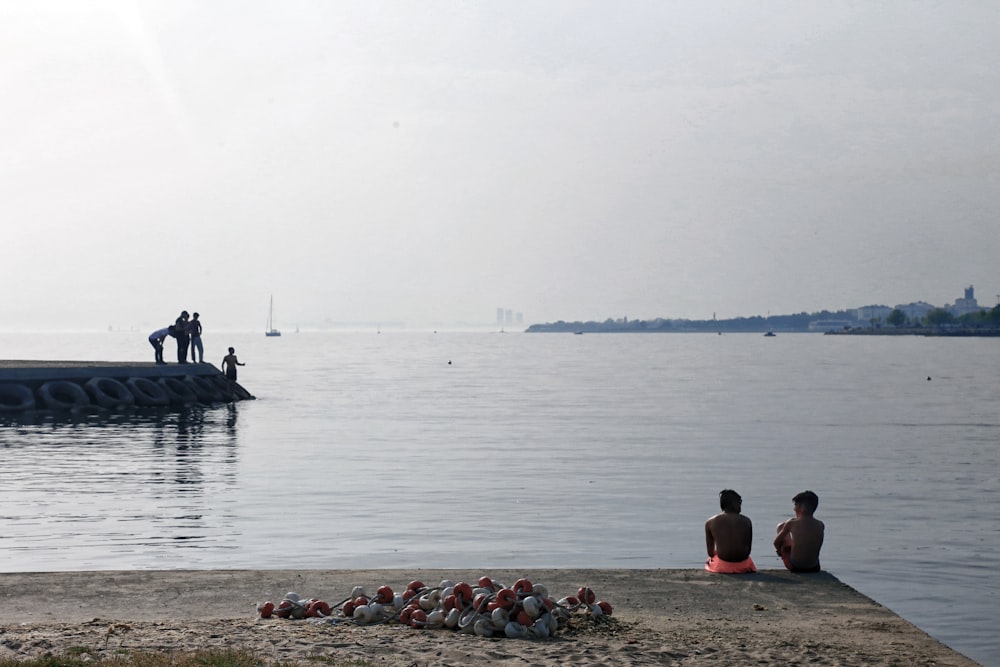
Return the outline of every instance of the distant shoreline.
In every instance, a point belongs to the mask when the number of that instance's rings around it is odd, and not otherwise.
[[[958,329],[954,330],[942,329],[895,329],[877,328],[875,329],[856,329],[840,331],[832,331],[824,332],[824,335],[851,335],[874,336],[912,336],[935,337],[1000,337],[1000,329],[985,329],[981,330],[971,329]]]
[[[910,336],[933,337],[1000,337],[1000,329],[986,328],[968,328],[908,327],[904,328],[882,327],[858,327],[846,329],[815,330],[811,329],[774,327],[766,328],[755,327],[709,326],[609,326],[604,323],[563,323],[531,325],[524,333],[619,334],[747,334],[812,334],[858,336]]]

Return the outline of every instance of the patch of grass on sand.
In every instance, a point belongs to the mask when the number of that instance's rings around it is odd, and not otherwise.
[[[0,667],[94,667],[98,664],[102,667],[294,667],[299,663],[287,662],[270,662],[244,651],[207,650],[183,654],[140,651],[134,652],[123,652],[102,656],[95,656],[83,647],[75,647],[60,655],[48,655],[27,660],[18,660],[10,659],[0,660]],[[374,663],[368,661],[353,659],[317,658],[309,658],[310,664],[319,664],[328,667],[373,667]]]

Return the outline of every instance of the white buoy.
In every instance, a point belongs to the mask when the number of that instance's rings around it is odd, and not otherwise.
[[[519,638],[524,638],[526,630],[525,626],[524,626],[511,620],[506,626],[504,630],[506,637],[514,639]]]
[[[540,617],[531,627],[532,633],[539,638],[546,638],[550,636],[549,626],[547,622]]]
[[[559,621],[556,616],[550,613],[544,613],[539,619],[539,623],[543,620],[547,623],[550,635],[555,635],[559,628]]]
[[[483,618],[481,618],[476,620],[474,627],[475,634],[479,636],[488,637],[492,637],[493,633],[493,627],[491,623]]]
[[[540,615],[540,608],[541,606],[537,598],[530,596],[521,601],[525,612],[533,619],[536,618]]]
[[[502,608],[498,608],[493,610],[491,617],[494,627],[498,630],[503,630],[510,621],[508,612]]]

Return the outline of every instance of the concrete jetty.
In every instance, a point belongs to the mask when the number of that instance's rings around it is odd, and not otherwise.
[[[86,656],[95,663],[145,650],[178,654],[208,648],[249,651],[263,665],[359,664],[440,666],[545,665],[549,664],[645,666],[650,665],[828,665],[976,667],[975,663],[828,573],[801,575],[770,569],[750,575],[716,575],[699,570],[493,569],[415,570],[170,570],[0,573],[0,657],[21,660],[54,655]],[[613,606],[614,613],[607,623],[563,629],[555,638],[534,640],[490,638],[444,629],[416,629],[394,622],[358,623],[335,611],[332,623],[317,619],[258,619],[257,605],[266,600],[279,601],[288,590],[334,604],[349,597],[356,585],[371,593],[384,584],[401,593],[414,579],[433,587],[443,580],[475,582],[483,575],[510,584],[522,578],[544,585],[556,599],[586,586]]]
[[[0,360],[0,414],[15,414],[40,410],[56,412],[97,410],[126,411],[138,408],[175,408],[190,405],[207,405],[254,399],[253,395],[237,383],[230,383],[219,369],[210,363],[158,364],[148,362]]]

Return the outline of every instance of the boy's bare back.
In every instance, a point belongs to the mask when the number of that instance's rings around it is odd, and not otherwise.
[[[722,512],[710,518],[705,524],[706,532],[706,538],[709,556],[716,555],[723,560],[731,562],[741,562],[750,556],[750,549],[752,542],[752,523],[748,516],[732,512]]]

